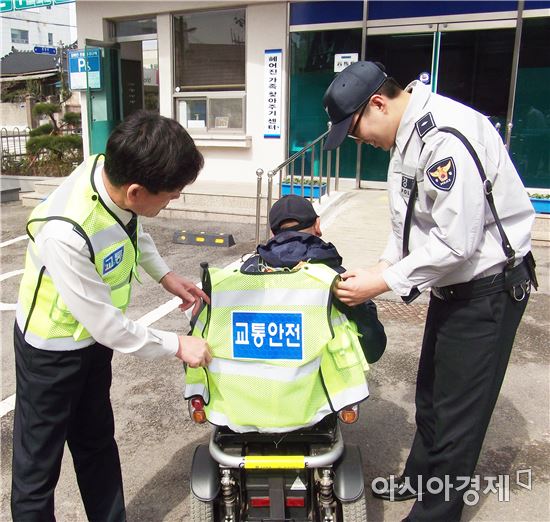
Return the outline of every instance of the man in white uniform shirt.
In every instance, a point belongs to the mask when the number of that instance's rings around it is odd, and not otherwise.
[[[138,216],[154,216],[172,200],[178,198],[182,189],[195,180],[203,165],[203,159],[189,135],[176,121],[140,110],[130,116],[115,129],[108,140],[105,158],[93,156],[74,171],[47,199],[34,209],[27,224],[30,240],[19,295],[14,333],[16,360],[16,400],[13,437],[12,516],[15,521],[54,521],[54,492],[59,476],[64,444],[68,442],[88,520],[99,521],[125,521],[125,510],[119,454],[114,436],[114,420],[110,401],[111,361],[114,350],[148,359],[175,356],[193,367],[206,365],[211,360],[207,344],[201,339],[146,327],[124,316],[138,264],[168,291],[182,299],[181,308],[199,307],[206,295],[189,280],[172,272],[161,258],[150,236],[143,231]]]
[[[488,424],[501,387],[516,332],[527,303],[532,283],[536,286],[530,236],[534,212],[522,183],[499,136],[486,117],[467,106],[431,92],[429,87],[415,80],[404,90],[386,74],[382,65],[371,62],[357,62],[338,75],[326,91],[323,102],[332,124],[324,147],[329,150],[339,146],[346,137],[390,151],[388,182],[392,231],[379,263],[372,268],[348,270],[334,289],[336,296],[347,305],[356,305],[391,289],[409,303],[424,290],[432,288],[418,372],[416,394],[416,433],[403,474],[384,488],[372,490],[374,495],[387,500],[404,500],[417,497],[416,491],[423,491],[422,501],[417,500],[406,520],[455,522],[460,519],[464,504],[461,478],[473,475]],[[426,490],[426,481],[433,477],[451,485],[447,500],[445,488],[438,494]]]

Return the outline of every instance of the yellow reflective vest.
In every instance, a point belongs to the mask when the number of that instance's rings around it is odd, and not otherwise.
[[[203,397],[208,420],[213,424],[228,426],[235,431],[284,432],[315,424],[327,415],[348,405],[357,403],[369,397],[365,373],[368,366],[359,342],[356,324],[351,322],[332,305],[331,285],[338,274],[326,265],[305,263],[298,270],[261,273],[242,273],[237,269],[209,269],[204,288],[211,291],[211,305],[204,308],[194,325],[192,335],[203,337],[209,344],[213,359],[207,368],[187,369],[185,395],[187,399],[198,395]]]
[[[91,157],[82,165],[44,201],[33,210],[27,224],[27,232],[30,238],[26,254],[25,269],[19,292],[17,315],[17,322],[23,330],[26,341],[33,346],[44,349],[79,348],[89,345],[91,337],[82,324],[76,320],[61,298],[38,253],[34,239],[44,224],[52,220],[60,220],[73,224],[74,230],[84,238],[90,251],[90,259],[103,281],[110,286],[112,304],[125,312],[130,298],[132,276],[136,271],[138,257],[137,240],[135,246],[122,223],[105,205],[95,187],[93,177],[99,155]]]

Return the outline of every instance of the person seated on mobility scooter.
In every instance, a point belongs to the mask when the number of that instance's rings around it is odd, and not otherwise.
[[[369,396],[365,373],[368,367],[355,323],[339,310],[332,298],[331,287],[338,273],[325,264],[299,261],[294,267],[270,267],[262,272],[263,263],[246,262],[241,269],[211,269],[203,266],[203,288],[212,300],[194,320],[193,333],[208,340],[213,359],[208,368],[187,369],[186,394],[194,420],[207,420],[216,426],[209,446],[199,446],[194,456],[191,477],[191,496],[192,520],[325,520],[329,521],[366,520],[366,511],[361,456],[357,446],[344,445],[335,412],[348,423],[357,420],[357,405]],[[378,357],[386,344],[382,327],[383,346],[378,348]]]

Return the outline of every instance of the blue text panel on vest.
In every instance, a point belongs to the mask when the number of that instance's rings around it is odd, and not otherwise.
[[[303,356],[303,326],[301,313],[273,312],[236,312],[232,313],[232,332],[233,358],[280,360],[301,360]]]
[[[110,272],[115,268],[122,262],[124,251],[124,246],[121,246],[107,257],[103,260],[103,273],[104,275]]]

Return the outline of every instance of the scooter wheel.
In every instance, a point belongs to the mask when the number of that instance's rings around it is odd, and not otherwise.
[[[190,498],[190,502],[191,522],[215,522],[214,513],[214,501],[202,501],[196,497],[192,492]]]

